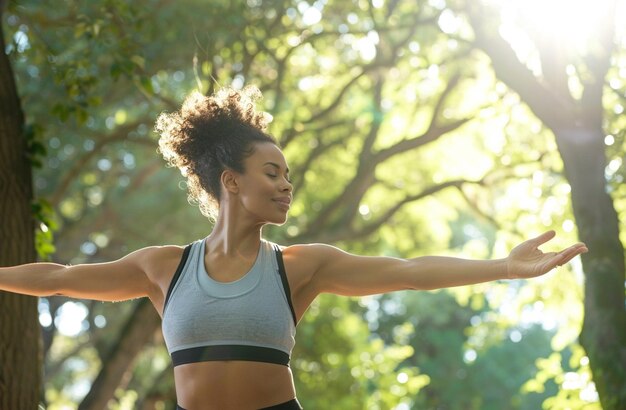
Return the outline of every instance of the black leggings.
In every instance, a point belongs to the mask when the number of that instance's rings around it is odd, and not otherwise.
[[[275,405],[269,407],[265,407],[259,410],[303,410],[303,409],[297,399],[293,398],[295,399],[290,400],[290,401]],[[176,410],[185,410],[184,408],[178,405],[177,404]]]

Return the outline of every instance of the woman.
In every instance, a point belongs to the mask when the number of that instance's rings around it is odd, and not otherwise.
[[[431,289],[472,284],[506,278],[528,278],[542,275],[588,249],[581,242],[559,252],[542,253],[537,247],[554,237],[554,232],[548,232],[517,246],[506,259],[479,261],[445,257],[422,257],[408,260],[385,257],[366,257],[349,254],[329,245],[315,244],[280,247],[262,239],[262,227],[267,224],[282,225],[286,220],[293,194],[287,162],[273,137],[265,133],[266,118],[264,113],[255,111],[254,103],[261,93],[252,87],[239,91],[224,89],[209,98],[196,93],[187,98],[180,112],[160,115],[156,127],[161,136],[159,146],[164,158],[187,176],[191,199],[198,202],[203,215],[215,218],[215,226],[207,237],[186,246],[154,246],[138,250],[114,262],[68,266],[51,263],[36,263],[0,269],[0,290],[38,296],[60,295],[105,301],[117,301],[148,296],[163,320],[163,334],[173,362],[178,408],[192,410],[219,409],[299,409],[289,361],[297,323],[319,293],[359,296],[409,289]]]

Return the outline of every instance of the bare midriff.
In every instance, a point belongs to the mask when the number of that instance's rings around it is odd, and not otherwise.
[[[295,398],[295,390],[291,370],[288,366],[267,363],[243,361],[211,361],[179,365],[174,368],[176,391],[178,404],[187,410],[210,410],[214,409],[227,410],[254,410],[286,402]]]

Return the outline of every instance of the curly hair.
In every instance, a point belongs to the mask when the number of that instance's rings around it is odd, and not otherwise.
[[[198,205],[202,214],[210,219],[215,219],[218,213],[221,190],[221,173],[228,168],[240,173],[244,172],[244,160],[254,152],[254,144],[260,142],[268,142],[278,145],[277,141],[265,131],[271,118],[269,114],[255,109],[255,102],[263,97],[257,87],[248,86],[240,90],[224,87],[209,97],[193,91],[185,100],[180,110],[173,113],[162,113],[158,116],[155,127],[156,132],[160,135],[158,151],[162,154],[169,166],[178,168],[187,179],[189,203]]]

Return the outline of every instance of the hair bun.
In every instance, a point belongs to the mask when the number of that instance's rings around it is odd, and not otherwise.
[[[255,103],[263,98],[260,90],[254,86],[247,86],[240,90],[236,90],[230,87],[221,88],[211,96],[206,96],[197,91],[191,92],[185,99],[180,110],[172,113],[161,113],[158,117],[154,129],[160,136],[158,150],[163,156],[169,166],[177,167],[188,179],[190,198],[193,202],[199,202],[204,215],[208,215],[203,208],[207,192],[214,200],[214,206],[219,199],[219,185],[214,174],[227,167],[235,169],[242,167],[242,159],[248,145],[255,141],[266,141],[277,143],[272,137],[264,132],[272,118],[268,113],[256,110]]]

